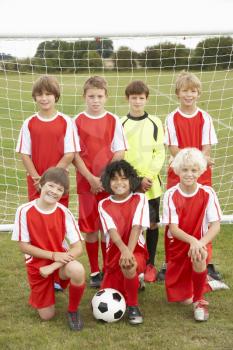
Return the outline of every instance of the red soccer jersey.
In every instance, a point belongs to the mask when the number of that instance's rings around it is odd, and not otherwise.
[[[90,171],[90,172],[96,176],[100,176],[103,170],[112,159],[114,152],[126,149],[126,142],[123,129],[118,117],[108,112],[106,112],[102,115],[98,117],[93,117],[84,112],[83,112],[74,118],[74,121],[81,148],[80,155],[86,166]],[[86,179],[78,172],[77,175],[77,185],[78,193],[88,192],[90,190],[90,186]]]
[[[188,147],[193,147],[197,148],[202,151],[202,145],[212,145],[217,143],[217,139],[211,117],[205,112],[199,109],[192,115],[187,115],[183,113],[178,109],[177,109],[168,116],[166,122],[165,143],[169,146],[177,146],[181,149]],[[168,172],[167,185],[167,189],[175,185],[179,182],[179,178],[174,172],[172,168],[169,168]],[[205,173],[200,176],[198,182],[204,185],[211,185],[211,170],[209,166]]]
[[[80,149],[76,139],[76,143],[75,141],[71,118],[59,113],[51,119],[42,118],[37,114],[34,115],[25,120],[21,129],[17,145],[16,151],[25,154],[30,155],[33,163],[40,177],[50,166],[56,166],[65,153],[78,151]]]
[[[199,240],[208,230],[208,224],[211,222],[217,221],[221,219],[221,211],[217,197],[214,191],[211,187],[198,184],[195,193],[189,195],[182,192],[178,184],[165,192],[163,204],[163,223],[167,225],[171,223],[178,224],[179,228],[183,230],[187,233],[195,237]],[[169,260],[185,257],[189,249],[189,244],[188,244],[171,236],[169,229],[167,234],[170,240],[169,249]]]
[[[71,244],[83,239],[82,238],[78,226],[71,212],[64,206],[58,203],[54,209],[50,211],[42,211],[37,205],[35,199],[34,201],[21,205],[16,212],[15,222],[12,236],[12,240],[26,242],[28,242],[33,245],[44,250],[51,251],[66,251],[67,247],[67,244],[65,240],[67,238]],[[51,263],[52,261],[28,256],[26,262],[38,268],[41,266]]]
[[[99,204],[99,211],[104,233],[106,234],[107,240],[106,271],[111,271],[119,267],[119,261],[121,254],[118,248],[111,240],[108,234],[108,230],[112,228],[116,229],[122,240],[127,246],[132,228],[135,225],[139,225],[143,228],[149,227],[149,213],[148,202],[144,194],[140,193],[135,193],[129,195],[125,200],[121,201],[115,201],[111,196],[103,200]],[[140,251],[147,256],[147,252],[143,235],[141,233],[134,251]]]

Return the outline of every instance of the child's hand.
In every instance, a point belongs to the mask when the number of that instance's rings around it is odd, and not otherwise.
[[[121,268],[126,269],[130,269],[134,266],[136,261],[134,256],[130,251],[128,248],[127,250],[123,251],[125,252],[121,254],[121,256],[119,260],[119,264]]]
[[[54,252],[53,255],[54,261],[63,263],[64,264],[68,263],[69,262],[74,260],[74,259],[73,255],[69,252]]]
[[[40,190],[40,185],[39,187],[40,178],[42,178],[38,175],[39,176],[32,177],[34,186],[35,187],[37,192],[41,191]]]
[[[190,244],[190,248],[188,254],[188,255],[191,259],[192,262],[199,262],[205,260],[207,257],[207,253],[206,248],[202,243],[202,242],[194,238],[193,242]]]
[[[53,264],[48,265],[44,266],[43,266],[39,268],[40,275],[45,278],[46,278],[54,272]]]
[[[150,179],[146,177],[144,177],[141,182],[141,188],[143,191],[144,192],[148,191],[151,187],[153,183],[154,182]]]
[[[92,179],[89,181],[91,188],[91,192],[94,194],[96,194],[103,191],[104,190],[100,178],[93,175]]]

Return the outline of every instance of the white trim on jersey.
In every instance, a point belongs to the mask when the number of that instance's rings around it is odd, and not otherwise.
[[[16,152],[31,155],[31,136],[28,125],[31,120],[31,119],[36,118],[44,122],[49,122],[54,121],[57,117],[61,117],[65,120],[67,125],[66,132],[64,139],[64,154],[66,153],[75,152],[76,150],[75,144],[76,140],[74,136],[74,132],[71,118],[63,113],[57,112],[57,113],[54,117],[50,119],[46,119],[41,117],[37,113],[31,116],[25,120],[21,128],[17,143]],[[78,152],[78,148],[79,142],[77,142],[77,150]]]
[[[165,226],[166,225],[171,223],[178,224],[178,218],[175,206],[172,200],[172,196],[174,192],[178,189],[178,183],[177,185],[172,187],[164,193],[163,204],[163,213],[162,222]]]
[[[198,184],[197,190],[191,195],[187,195],[182,192],[179,187],[179,183],[177,185],[166,191],[164,195],[163,206],[163,224],[167,225],[173,223],[179,225],[179,218],[176,211],[176,208],[172,199],[174,192],[178,190],[182,196],[187,197],[195,196],[200,189],[202,189],[209,194],[209,198],[202,224],[202,235],[206,234],[208,230],[208,224],[217,221],[221,221],[221,217],[222,215],[218,199],[215,192],[211,187]]]
[[[218,142],[213,123],[211,116],[206,112],[199,108],[198,107],[194,114],[190,115],[189,115],[182,113],[178,107],[177,109],[169,114],[166,119],[165,124],[165,134],[164,143],[169,146],[169,145],[178,146],[178,141],[176,133],[176,131],[174,123],[174,116],[176,112],[179,112],[179,114],[186,118],[192,118],[199,112],[201,112],[203,116],[204,120],[204,124],[202,132],[202,145],[213,145],[218,143]]]
[[[16,150],[16,152],[25,154],[30,155],[31,155],[31,139],[30,132],[28,127],[29,121],[36,115],[33,115],[31,116],[25,120],[21,128],[17,143]]]
[[[28,230],[27,221],[27,211],[34,205],[34,201],[21,205],[20,208],[19,206],[16,212],[14,225],[13,227],[13,231],[12,235],[11,240],[17,241],[28,242],[26,243],[30,242],[30,235]]]
[[[116,125],[113,140],[111,146],[111,150],[113,153],[119,151],[123,151],[128,149],[128,146],[124,131],[124,129],[120,120],[117,116],[112,114],[116,121]]]

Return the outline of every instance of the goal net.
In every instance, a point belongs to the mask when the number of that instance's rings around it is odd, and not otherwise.
[[[12,228],[16,208],[27,200],[26,176],[20,158],[15,152],[16,144],[20,128],[24,120],[36,111],[36,106],[31,96],[32,85],[36,78],[42,74],[51,74],[57,77],[63,90],[57,107],[58,110],[72,117],[83,110],[85,106],[82,96],[82,87],[85,80],[92,75],[100,75],[105,77],[109,86],[109,97],[105,108],[119,116],[125,115],[128,111],[128,105],[124,95],[125,86],[132,80],[137,79],[143,80],[149,87],[150,95],[147,107],[147,111],[160,117],[163,123],[168,113],[177,108],[177,101],[174,91],[174,84],[177,74],[183,69],[193,71],[200,79],[202,83],[202,92],[199,102],[199,107],[205,110],[212,116],[218,139],[218,144],[213,147],[212,153],[215,163],[213,170],[213,186],[218,195],[224,216],[224,221],[233,222],[233,183],[232,179],[233,167],[233,40],[232,34],[222,35],[209,35],[126,37],[90,38],[0,38],[0,150],[1,154],[0,165],[0,230]],[[70,197],[70,208],[77,217],[77,200],[74,168],[70,165],[71,182]],[[162,170],[163,185],[166,183],[166,171],[167,163]]]

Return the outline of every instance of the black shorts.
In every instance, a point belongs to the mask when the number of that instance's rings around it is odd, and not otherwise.
[[[157,198],[149,200],[149,211],[150,223],[159,223],[160,221],[159,209],[160,207],[160,197],[157,197]]]

